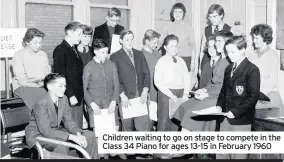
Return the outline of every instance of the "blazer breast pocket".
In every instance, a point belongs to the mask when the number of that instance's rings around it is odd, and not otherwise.
[[[246,94],[247,88],[245,83],[235,83],[233,87],[233,94],[235,97],[239,97],[237,96],[241,97],[246,96]]]

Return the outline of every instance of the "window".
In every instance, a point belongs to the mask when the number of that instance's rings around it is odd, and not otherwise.
[[[49,60],[52,65],[53,61],[52,56],[53,55],[53,51],[56,46],[61,43],[64,38],[65,34],[64,32],[64,28],[69,22],[73,20],[73,6],[67,5],[62,5],[44,4],[26,3],[25,10],[25,20],[26,28],[36,28],[40,30],[45,33],[45,36],[43,40],[43,45],[42,50],[47,53]]]
[[[128,0],[89,0],[90,3],[99,4],[103,4],[118,5],[122,5],[127,6],[128,4]]]

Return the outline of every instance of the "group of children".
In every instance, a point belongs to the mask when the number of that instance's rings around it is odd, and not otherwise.
[[[212,24],[205,28],[201,53],[198,57],[196,50],[193,29],[182,21],[186,12],[183,3],[178,3],[173,6],[170,17],[172,22],[162,34],[150,29],[145,32],[143,40],[143,49],[139,50],[133,48],[134,33],[117,24],[121,15],[119,10],[115,8],[109,10],[106,23],[95,28],[93,41],[91,41],[93,31],[91,27],[77,22],[70,22],[65,28],[65,38],[53,51],[53,73],[51,71],[46,54],[40,50],[44,34],[36,28],[28,29],[23,40],[25,48],[17,53],[13,59],[14,81],[15,85],[14,94],[22,98],[32,112],[32,118],[26,129],[26,142],[30,147],[34,147],[36,137],[41,136],[65,141],[70,140],[85,148],[92,158],[99,158],[96,141],[94,133],[82,129],[84,105],[87,107],[89,128],[94,131],[94,114],[99,115],[102,109],[108,109],[108,113],[115,113],[117,127],[123,131],[179,131],[181,126],[183,131],[250,131],[254,118],[255,108],[260,99],[261,94],[265,96],[274,91],[276,84],[270,83],[275,80],[276,75],[268,73],[274,67],[273,63],[269,67],[263,64],[264,58],[269,58],[272,62],[278,61],[277,56],[268,46],[272,40],[272,30],[270,26],[262,24],[252,27],[251,34],[257,50],[247,59],[246,54],[247,43],[245,36],[234,36],[231,31],[231,27],[223,22],[224,10],[219,4],[213,4],[208,11],[208,18]],[[127,119],[123,119],[122,107],[127,107],[131,104],[129,100],[140,96],[140,101],[143,105],[150,100],[158,103],[157,116],[158,120],[156,127],[147,115]],[[197,116],[192,113],[193,110],[199,110],[213,106],[224,113],[224,117],[216,116]],[[122,47],[119,51],[109,54],[112,34],[119,34]],[[175,111],[172,120],[169,116],[170,100],[177,102],[181,98],[184,103]],[[67,154],[66,148],[48,144],[42,144],[45,148],[62,153]],[[246,158],[241,155],[217,155],[216,158]],[[198,78],[198,88],[194,92],[194,98],[189,98],[189,94],[194,88]],[[157,50],[160,44],[165,53],[161,55]],[[168,158],[163,155],[158,158]],[[59,126],[63,121],[64,127]],[[160,37],[164,38],[162,44]]]

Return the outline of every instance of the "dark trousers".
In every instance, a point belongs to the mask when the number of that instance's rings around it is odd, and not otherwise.
[[[141,116],[127,119],[123,119],[123,116],[121,104],[119,104],[119,110],[121,118],[122,126],[122,130],[125,131],[149,131],[149,124],[150,120],[149,119],[149,115]]]
[[[239,132],[245,131],[243,132],[250,132],[251,130],[251,124],[245,125],[231,125],[228,121],[226,117],[220,125],[220,131],[228,131],[232,132],[236,131]],[[216,154],[216,159],[247,159],[247,154]]]
[[[70,106],[70,107],[72,111],[72,115],[74,122],[75,120],[81,130],[83,127],[83,104],[82,100],[79,106],[79,104],[75,106]]]
[[[157,131],[178,131],[179,127],[179,125],[173,120],[169,118],[169,99],[171,99],[160,91],[158,93],[158,103],[157,116],[158,122],[157,127]],[[178,97],[179,98],[181,98],[183,95],[183,89],[171,89],[172,93]]]
[[[96,140],[95,134],[93,132],[85,130],[85,131],[81,134],[87,138],[87,147],[85,149],[88,153],[92,159],[98,159],[98,146]],[[42,147],[50,151],[65,155],[69,155],[74,156],[79,155],[75,153],[69,150],[69,148],[65,146],[52,144],[49,143],[41,142]]]

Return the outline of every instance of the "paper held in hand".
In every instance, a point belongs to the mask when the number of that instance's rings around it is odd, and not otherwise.
[[[111,114],[108,113],[108,109],[101,109],[101,113],[99,115],[95,115],[94,113],[94,119],[95,133],[98,138],[99,136],[99,134],[114,132],[116,132],[115,117],[115,113],[111,113]]]
[[[120,37],[120,35],[113,34],[112,36],[111,49],[110,54],[112,54],[116,52],[121,49],[122,46],[119,41]]]
[[[175,102],[171,99],[169,99],[169,115],[170,119],[174,117],[173,116],[176,111],[180,106],[181,105],[186,101],[181,98],[178,98],[177,102]]]
[[[149,116],[151,120],[156,121],[157,121],[157,102],[151,101],[150,100],[149,109]]]
[[[141,104],[140,99],[140,97],[132,99],[129,100],[130,104],[131,102],[131,107],[129,104],[127,108],[123,107],[122,108],[123,115],[123,119],[127,119],[141,116],[148,115],[148,111],[146,103],[145,104]]]
[[[215,106],[214,106],[204,109],[196,111],[192,111],[194,114],[199,115],[225,115],[221,112],[223,111]]]

